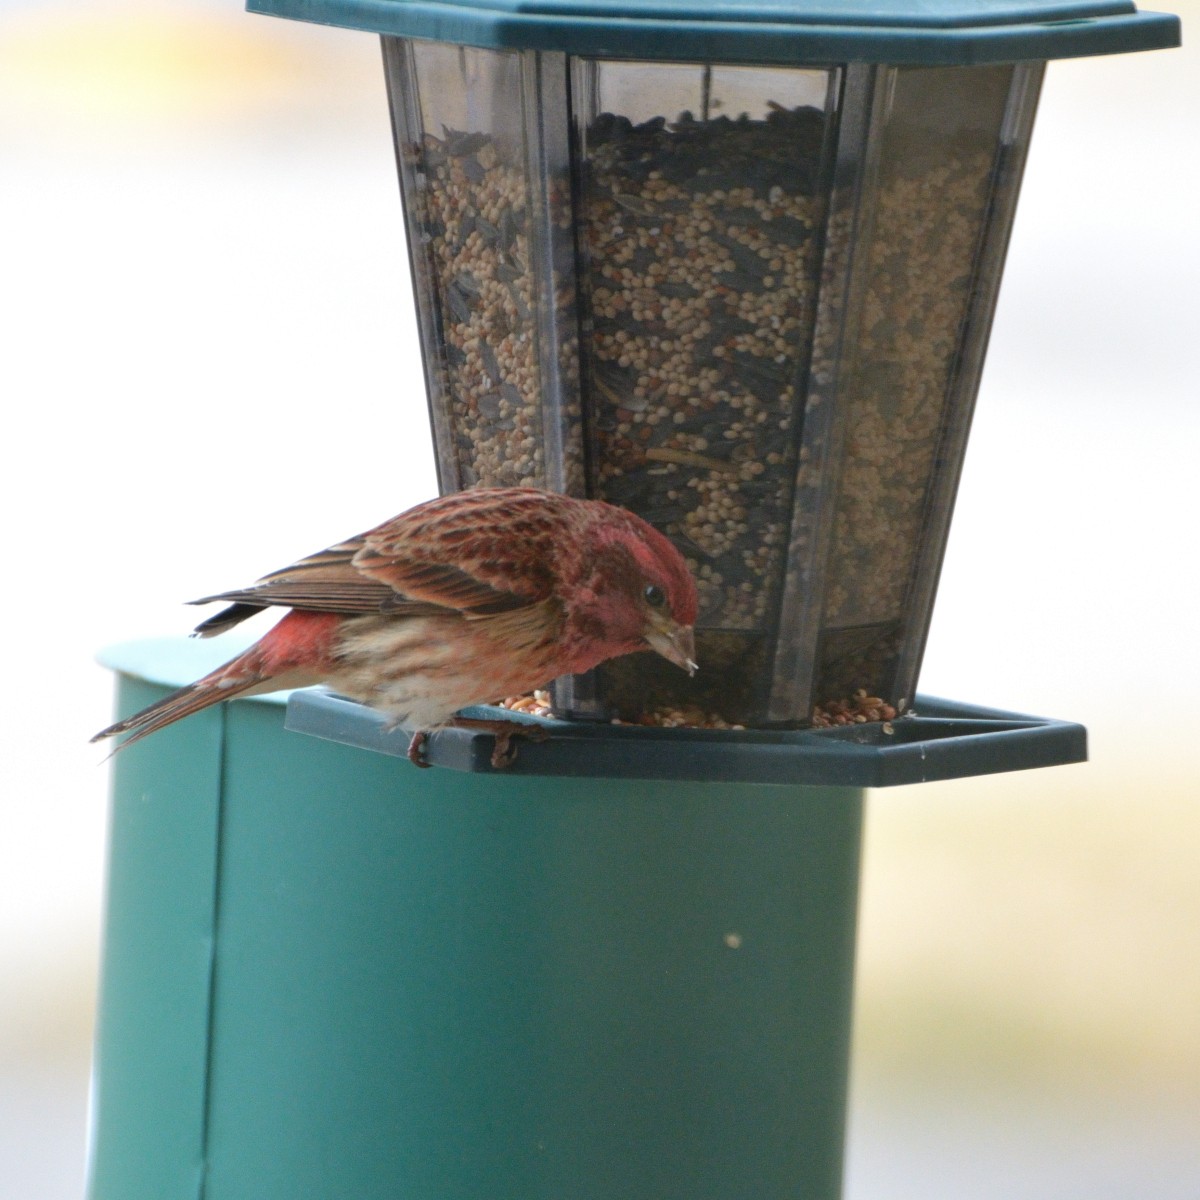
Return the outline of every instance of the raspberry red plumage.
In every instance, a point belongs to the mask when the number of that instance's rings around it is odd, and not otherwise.
[[[531,690],[559,675],[586,671],[609,658],[649,647],[691,671],[697,591],[680,554],[665,537],[631,513],[598,501],[582,501],[526,487],[459,492],[418,506],[375,528],[264,577],[250,588],[221,593],[196,602],[225,601],[228,606],[196,628],[202,637],[221,632],[265,607],[283,606],[293,610],[246,653],[158,704],[99,733],[97,739],[128,733],[131,742],[183,716],[234,695],[321,682],[423,730],[446,723],[459,708]]]

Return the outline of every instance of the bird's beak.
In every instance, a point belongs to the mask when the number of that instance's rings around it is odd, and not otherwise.
[[[692,627],[681,625],[664,614],[652,614],[644,639],[650,648],[692,676],[696,670],[694,635]]]

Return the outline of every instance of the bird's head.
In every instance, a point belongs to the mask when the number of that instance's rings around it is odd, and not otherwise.
[[[626,511],[597,503],[600,517],[589,525],[576,547],[578,571],[567,598],[565,635],[577,645],[580,657],[592,660],[575,670],[587,670],[608,658],[650,648],[691,675],[696,671],[694,629],[698,606],[696,586],[681,554],[667,538],[641,519]]]

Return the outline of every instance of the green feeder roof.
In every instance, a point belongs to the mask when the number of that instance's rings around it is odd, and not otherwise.
[[[961,65],[1077,57],[1172,47],[1180,44],[1180,22],[1174,15],[1139,11],[1126,0],[712,0],[436,0],[248,0],[249,11],[399,36],[502,49],[554,50],[583,55],[652,59],[820,64],[857,61],[921,65]]]

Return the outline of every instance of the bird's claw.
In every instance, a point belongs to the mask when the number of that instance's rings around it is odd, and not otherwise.
[[[454,726],[490,733],[494,736],[495,742],[489,762],[494,770],[508,769],[517,758],[518,746],[513,743],[514,737],[539,742],[546,740],[550,734],[549,730],[536,724],[499,719],[487,719],[456,717],[452,722]]]
[[[428,734],[424,731],[418,730],[413,735],[408,746],[407,755],[410,762],[418,768],[427,769],[433,765],[424,758],[424,751],[428,741]]]
[[[509,768],[516,760],[518,748],[514,743],[514,738],[522,738],[537,742],[546,741],[551,731],[536,724],[506,720],[456,717],[449,723],[454,727],[475,730],[493,734],[495,741],[490,760],[493,769],[502,770]],[[418,731],[412,736],[407,753],[408,760],[419,768],[428,768],[433,765],[424,756],[430,735],[424,731]]]
[[[518,747],[512,743],[514,738],[523,738],[536,742],[545,741],[549,736],[549,731],[539,726],[521,723],[496,722],[497,725],[503,724],[512,726],[506,730],[495,730],[495,742],[490,761],[492,768],[499,770],[506,769],[511,766],[517,757]]]
[[[496,733],[490,761],[492,767],[497,770],[506,769],[515,761],[517,754],[517,747],[512,744],[513,733]]]

